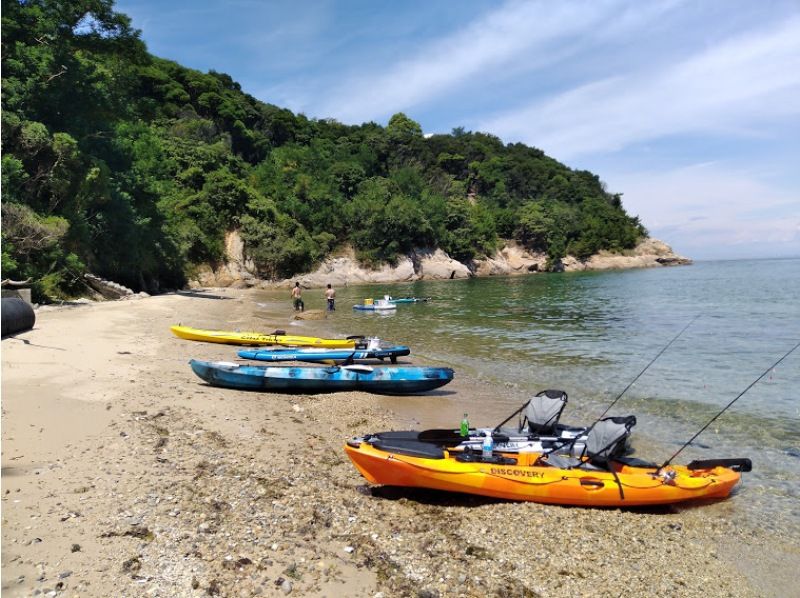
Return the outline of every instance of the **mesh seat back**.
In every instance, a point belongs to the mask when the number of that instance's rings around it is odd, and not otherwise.
[[[590,459],[603,462],[625,453],[627,440],[631,430],[637,419],[633,415],[624,417],[610,417],[599,420],[589,431],[585,443],[585,453]]]
[[[568,400],[567,393],[560,390],[546,390],[539,393],[530,400],[523,410],[523,422],[527,420],[528,431],[533,434],[554,434],[556,426]],[[525,431],[522,425],[520,431]]]

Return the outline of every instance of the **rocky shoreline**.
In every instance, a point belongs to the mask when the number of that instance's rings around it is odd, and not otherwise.
[[[207,265],[199,269],[190,282],[191,287],[276,288],[292,286],[298,280],[304,288],[320,288],[329,283],[340,287],[348,284],[409,282],[419,280],[463,279],[474,277],[522,275],[543,272],[547,269],[547,254],[531,252],[514,242],[508,242],[492,256],[464,263],[455,260],[440,249],[420,249],[398,259],[394,265],[386,264],[374,269],[365,267],[358,262],[352,249],[345,248],[338,253],[325,259],[314,271],[278,281],[266,281],[259,278],[255,265],[246,255],[243,242],[235,231],[226,236],[227,262],[215,270]],[[555,266],[558,271],[577,271],[656,267],[691,264],[692,260],[674,253],[670,247],[661,241],[647,237],[633,249],[621,253],[601,252],[583,261],[569,255]]]
[[[692,509],[635,510],[566,508],[422,491],[371,487],[348,462],[341,445],[352,435],[406,426],[433,427],[461,416],[464,398],[492,392],[477,381],[458,375],[447,396],[396,399],[360,393],[304,396],[241,392],[209,387],[193,376],[186,363],[190,357],[231,360],[233,347],[186,342],[169,335],[168,325],[180,322],[211,328],[263,329],[289,326],[291,313],[285,304],[262,307],[256,320],[250,293],[227,289],[205,296],[199,293],[158,296],[132,302],[110,302],[41,311],[35,330],[3,341],[3,594],[10,596],[387,596],[444,597],[581,595],[586,596],[786,596],[798,558],[796,547],[783,547],[755,524],[744,525],[730,514],[729,500]],[[294,324],[312,334],[316,322]],[[767,549],[776,559],[759,558]]]

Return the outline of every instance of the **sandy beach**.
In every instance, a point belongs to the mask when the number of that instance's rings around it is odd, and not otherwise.
[[[401,596],[790,596],[800,562],[798,546],[775,545],[757,524],[730,518],[730,501],[681,510],[635,511],[565,508],[417,491],[371,488],[346,459],[341,445],[349,436],[419,423],[422,428],[460,420],[460,399],[476,392],[491,393],[457,377],[441,396],[403,399],[356,393],[298,396],[240,392],[206,386],[186,365],[190,357],[233,360],[235,347],[181,341],[168,330],[176,322],[199,327],[270,331],[290,325],[290,303],[265,307],[256,318],[251,291],[223,290],[215,298],[176,294],[133,300],[39,309],[35,329],[2,341],[2,591],[4,596]],[[301,330],[314,335],[316,322],[307,321]]]

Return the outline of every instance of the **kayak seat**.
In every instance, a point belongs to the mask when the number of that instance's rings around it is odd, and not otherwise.
[[[522,411],[522,419],[518,432],[539,435],[556,435],[556,427],[568,400],[567,393],[561,390],[545,390],[540,392],[528,401]]]
[[[610,469],[609,461],[616,459],[625,453],[628,439],[632,428],[636,422],[635,416],[626,416],[622,417],[610,417],[599,420],[589,429],[585,441],[583,451],[576,457],[571,457],[546,453],[538,460],[540,464],[553,466],[563,469],[570,469],[579,467],[583,469]],[[574,446],[575,440],[570,443]]]
[[[382,435],[376,440],[372,440],[371,444],[380,450],[392,453],[417,457],[436,459],[444,459],[444,452],[442,447],[431,443],[401,438],[386,438]]]

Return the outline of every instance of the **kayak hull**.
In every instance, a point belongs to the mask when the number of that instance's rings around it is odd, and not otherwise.
[[[360,311],[367,311],[384,312],[396,310],[396,305],[390,302],[386,299],[378,299],[373,301],[365,300],[365,304],[357,304],[353,306],[353,309]]]
[[[398,357],[410,355],[410,348],[406,346],[395,346],[387,348],[358,350],[354,349],[325,349],[317,348],[240,350],[237,355],[242,358],[268,362],[275,361],[299,361],[310,362],[333,361],[344,361],[351,358],[355,360],[374,359],[390,359],[394,364]]]
[[[190,360],[190,365],[196,374],[211,385],[236,389],[288,393],[322,393],[359,390],[381,394],[398,395],[414,394],[433,390],[450,382],[453,378],[453,369],[437,367],[384,367],[374,368],[359,366],[314,367],[310,366],[284,367],[253,365],[241,365],[233,363]]]
[[[348,456],[361,474],[371,483],[391,486],[414,487],[479,495],[501,499],[590,507],[654,506],[704,499],[719,499],[727,497],[740,479],[740,473],[724,467],[715,467],[704,470],[690,470],[683,466],[670,466],[676,477],[670,481],[656,475],[656,468],[621,466],[616,472],[582,469],[564,469],[535,465],[537,454],[515,454],[513,459],[494,458],[495,462],[483,461],[476,455],[476,461],[461,462],[456,458],[457,454],[444,450],[441,457],[418,456],[401,450],[386,451],[365,442],[352,441],[344,446]]]
[[[325,339],[314,337],[310,337],[280,334],[265,334],[257,332],[240,332],[198,329],[180,325],[169,328],[177,337],[188,340],[236,345],[255,346],[272,345],[295,346],[305,346],[327,348],[354,348],[358,339]]]
[[[396,304],[403,304],[418,303],[427,302],[429,298],[404,297],[406,298],[392,298],[387,301]]]

